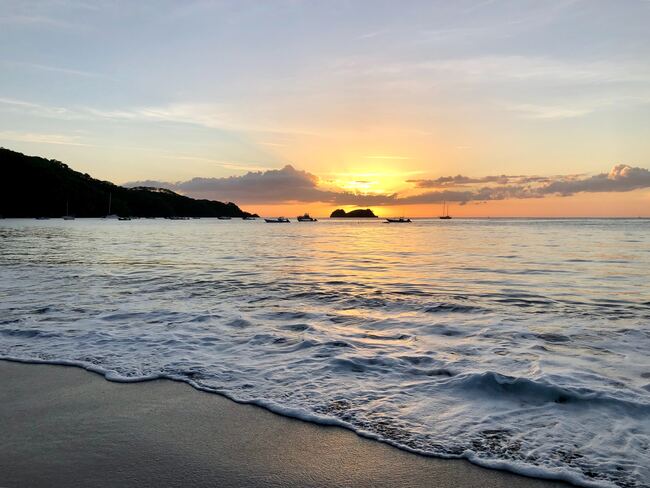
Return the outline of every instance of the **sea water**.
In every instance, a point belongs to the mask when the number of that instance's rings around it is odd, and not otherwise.
[[[0,357],[28,361],[76,364],[124,382],[164,377],[186,381],[196,387],[311,421],[341,425],[396,446],[429,455],[466,458],[477,464],[589,486],[650,487],[650,220],[417,220],[409,224],[386,224],[376,220],[339,220],[269,225],[261,221],[203,219],[186,221],[81,219],[73,221],[0,220]]]

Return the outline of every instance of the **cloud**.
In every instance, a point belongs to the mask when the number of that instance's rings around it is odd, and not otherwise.
[[[623,192],[650,187],[650,170],[638,167],[633,167],[623,164],[618,164],[613,167],[609,173],[603,173],[591,177],[578,179],[561,179],[550,182],[540,188],[542,194],[547,194],[570,195],[582,192]]]
[[[471,178],[460,175],[449,177],[443,177],[433,180],[409,180],[421,188],[443,188],[442,190],[432,191],[397,199],[399,204],[414,204],[435,203],[443,201],[454,201],[461,202],[535,198],[543,198],[547,196],[570,196],[577,193],[626,192],[650,187],[650,170],[618,163],[609,172],[592,176],[570,175],[546,177],[542,176],[491,176],[479,178]],[[465,187],[475,185],[463,190],[453,189],[444,189],[444,187]],[[496,182],[495,186],[485,184],[490,182]]]
[[[531,83],[536,82],[558,84],[576,84],[644,82],[650,79],[650,70],[646,64],[640,62],[578,61],[539,56],[503,55],[487,56],[431,59],[368,65],[365,60],[352,58],[339,63],[338,69],[344,73],[368,75],[397,76],[434,76],[436,80],[452,79],[454,83],[488,83],[492,84],[511,83]]]
[[[0,109],[4,108],[34,116],[51,118],[63,120],[91,120],[124,121],[140,123],[158,122],[163,123],[184,124],[225,131],[243,131],[276,135],[297,135],[317,137],[322,137],[321,133],[287,125],[281,127],[254,122],[249,122],[243,117],[236,115],[234,110],[230,109],[226,106],[210,103],[172,103],[156,106],[143,106],[119,109],[106,109],[87,106],[74,106],[67,108],[28,101],[8,98],[0,98]],[[65,70],[70,74],[74,73],[81,76],[83,72],[70,70]],[[103,76],[99,74],[85,73],[86,76]],[[42,69],[60,69],[41,66]],[[266,143],[266,145],[283,145],[276,143]]]
[[[0,140],[37,143],[53,144],[58,145],[81,146],[90,146],[92,145],[81,142],[79,136],[72,136],[64,134],[34,133],[28,132],[6,131],[0,131]]]
[[[416,189],[431,188],[435,190],[412,195],[388,194],[368,194],[322,188],[320,177],[303,170],[298,170],[289,164],[278,170],[252,171],[240,176],[220,178],[196,178],[186,181],[174,183],[155,181],[141,181],[128,183],[124,186],[150,186],[168,188],[194,197],[230,201],[245,204],[274,204],[296,202],[320,202],[338,205],[378,206],[439,203],[443,201],[465,203],[512,199],[543,198],[550,195],[565,196],[587,192],[624,192],[650,187],[650,170],[623,164],[617,164],[609,172],[592,176],[578,175],[542,176],[502,175],[498,176],[470,177],[461,175],[440,177],[436,179],[408,180]]]
[[[236,176],[220,178],[196,178],[186,181],[174,183],[168,183],[156,181],[138,181],[125,184],[125,186],[150,186],[166,188],[199,198],[204,198],[241,203],[270,204],[292,202],[323,202],[339,204],[380,205],[388,204],[396,195],[367,195],[341,191],[335,191],[319,188],[320,179],[316,176],[303,170],[298,170],[287,164],[284,168],[262,171],[252,171],[240,176]]]
[[[477,178],[472,178],[458,174],[460,175],[440,177],[436,179],[417,179],[407,180],[408,183],[413,183],[419,188],[435,188],[457,186],[478,183],[485,183],[496,182],[504,184],[508,183],[509,179],[514,178],[506,175],[496,176],[489,176]]]
[[[527,118],[534,119],[563,119],[579,117],[586,115],[595,111],[598,107],[595,102],[589,106],[578,107],[555,105],[545,105],[523,104],[513,105],[508,108],[512,111],[516,112]]]
[[[104,75],[87,71],[75,69],[40,64],[14,61],[2,61],[3,64],[31,69],[40,71],[60,73],[68,75],[90,78],[97,78],[104,77]]]

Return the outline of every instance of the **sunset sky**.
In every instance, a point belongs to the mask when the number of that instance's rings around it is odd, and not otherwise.
[[[233,201],[245,209],[268,215],[310,213],[323,217],[336,208],[372,207],[380,215],[432,216],[441,212],[441,201],[449,201],[454,216],[650,216],[650,0],[474,1],[184,1],[94,2],[78,0],[43,2],[0,0],[0,146],[67,162],[73,168],[116,183],[161,185],[192,196]]]

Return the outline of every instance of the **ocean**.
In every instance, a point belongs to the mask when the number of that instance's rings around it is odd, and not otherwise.
[[[493,219],[415,220],[410,224],[385,224],[379,220],[339,220],[271,225],[258,221],[204,219],[183,221],[153,220],[116,221],[93,219],[35,221],[0,219],[0,357],[20,361],[78,365],[117,381],[139,381],[163,377],[187,382],[197,388],[263,406],[275,412],[319,423],[340,425],[401,448],[433,456],[465,458],[477,464],[540,477],[565,480],[584,486],[650,487],[650,221],[641,219]]]

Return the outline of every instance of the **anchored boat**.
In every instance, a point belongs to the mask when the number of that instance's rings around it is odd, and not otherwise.
[[[452,218],[449,214],[448,204],[445,203],[447,202],[443,202],[443,214],[438,218],[443,219],[452,219]]]
[[[69,213],[69,203],[70,202],[66,201],[66,214],[62,217],[64,221],[65,220],[75,220],[75,217]]]
[[[307,213],[303,214],[305,215],[299,216],[297,217],[297,221],[302,222],[315,222],[318,220],[314,218],[313,218]]]

